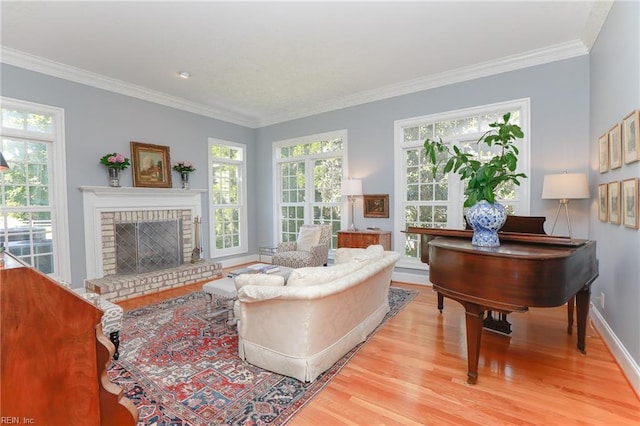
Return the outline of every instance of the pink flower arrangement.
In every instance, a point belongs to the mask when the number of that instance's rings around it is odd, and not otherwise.
[[[121,170],[126,169],[130,164],[130,160],[123,155],[124,154],[116,153],[105,154],[100,160],[100,163],[104,165],[108,168],[116,169]]]
[[[173,169],[173,170],[177,171],[181,173],[185,172],[189,173],[194,171],[196,170],[192,163],[188,161],[179,161],[174,164]]]

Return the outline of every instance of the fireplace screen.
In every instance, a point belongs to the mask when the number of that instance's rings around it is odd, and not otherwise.
[[[116,268],[117,274],[129,274],[150,272],[180,266],[184,260],[182,237],[182,227],[181,220],[156,221],[150,221],[116,224]]]

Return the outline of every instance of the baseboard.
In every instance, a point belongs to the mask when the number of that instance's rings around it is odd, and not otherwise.
[[[616,361],[638,397],[640,398],[640,367],[631,356],[622,343],[615,334],[599,311],[592,305],[590,311],[590,317],[591,321]]]
[[[427,276],[423,274],[417,274],[409,272],[403,272],[394,270],[392,274],[392,280],[398,282],[428,286],[431,286],[431,284],[428,280]]]
[[[211,259],[216,262],[221,263],[222,268],[228,268],[243,264],[255,262],[259,262],[259,255],[255,254],[251,254],[253,255],[248,255],[239,257],[235,257],[223,260]],[[263,261],[264,263],[264,258]]]

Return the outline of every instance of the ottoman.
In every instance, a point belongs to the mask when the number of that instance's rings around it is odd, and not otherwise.
[[[203,291],[209,300],[207,316],[212,317],[216,317],[226,313],[227,317],[227,325],[232,325],[236,322],[233,311],[233,304],[237,297],[237,293],[234,279],[226,277],[208,282],[203,285]]]

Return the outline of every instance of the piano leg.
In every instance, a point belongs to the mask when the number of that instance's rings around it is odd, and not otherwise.
[[[477,382],[478,372],[478,367],[484,312],[484,308],[475,304],[466,302],[462,302],[465,308],[467,343],[468,369],[468,375],[467,384],[474,384]]]
[[[440,313],[444,312],[443,311],[443,305],[444,297],[439,291],[437,294],[437,303],[438,303],[437,307]]]
[[[586,335],[586,328],[590,299],[590,286],[587,286],[579,291],[576,295],[577,327],[577,332],[578,336],[577,341],[577,348],[584,354],[586,354],[586,343],[585,339]]]
[[[573,315],[574,311],[574,301],[575,303],[574,297],[571,297],[567,303],[568,324],[568,328],[567,331],[569,335],[572,335],[572,329],[574,321]]]

